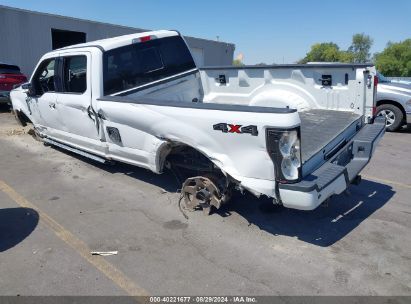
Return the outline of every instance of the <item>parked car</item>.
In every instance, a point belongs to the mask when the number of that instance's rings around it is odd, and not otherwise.
[[[274,202],[295,209],[312,210],[332,195],[341,193],[352,183],[360,182],[359,174],[368,162],[385,130],[385,119],[373,117],[376,71],[371,64],[324,64],[197,68],[183,37],[177,31],[154,31],[113,38],[67,47],[47,53],[41,58],[29,82],[11,92],[13,108],[18,118],[32,121],[37,134],[45,143],[69,150],[98,161],[119,161],[145,168],[160,174],[166,167],[184,182],[182,188],[183,207],[190,209],[203,209],[207,214],[212,206],[217,208],[228,200],[233,189],[247,190],[257,196],[263,195],[273,198]]]
[[[393,83],[398,83],[411,85],[411,81],[402,79],[391,79],[389,80]]]
[[[3,63],[0,62],[0,105],[5,103],[10,104],[10,91],[15,87],[27,81],[26,76],[21,73],[19,67],[15,65]]]
[[[377,88],[377,116],[382,116],[386,117],[387,131],[395,131],[408,123],[411,123],[411,85],[403,82],[394,82],[389,80],[379,73],[377,73],[379,81]]]

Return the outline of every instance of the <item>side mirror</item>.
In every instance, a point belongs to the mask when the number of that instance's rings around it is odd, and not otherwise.
[[[35,96],[34,88],[33,87],[31,83],[29,82],[22,84],[21,86],[23,90],[27,90],[26,91],[25,93],[30,97]]]

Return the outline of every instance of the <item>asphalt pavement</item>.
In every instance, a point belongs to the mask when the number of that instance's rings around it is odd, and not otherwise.
[[[42,144],[26,132],[30,129],[19,127],[10,113],[3,109],[0,116],[0,295],[260,295],[411,295],[411,129],[396,133],[387,133],[378,147],[374,157],[363,173],[363,182],[358,186],[350,186],[349,193],[333,197],[329,205],[312,211],[300,211],[273,206],[270,200],[237,193],[229,204],[208,217],[199,212],[189,213],[189,220],[184,219],[177,206],[179,186],[171,174],[157,175],[146,170],[122,164],[102,165],[78,156]],[[90,251],[119,251],[116,255],[103,257],[91,255]]]

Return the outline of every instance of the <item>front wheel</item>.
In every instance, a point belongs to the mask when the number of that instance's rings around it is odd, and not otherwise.
[[[401,110],[397,106],[390,104],[383,104],[377,107],[377,112],[376,116],[382,116],[386,118],[386,130],[391,132],[397,130],[401,127],[403,122],[404,116]]]

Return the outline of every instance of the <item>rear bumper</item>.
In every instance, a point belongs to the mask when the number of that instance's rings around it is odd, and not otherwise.
[[[349,142],[330,160],[299,182],[294,184],[279,184],[279,191],[282,203],[285,207],[304,210],[313,210],[332,195],[342,193],[367,164],[371,158],[377,144],[382,137],[385,131],[385,119],[378,117],[373,124],[367,124],[355,135],[353,139]]]
[[[407,112],[406,115],[406,121],[409,125],[411,122],[411,112]]]

